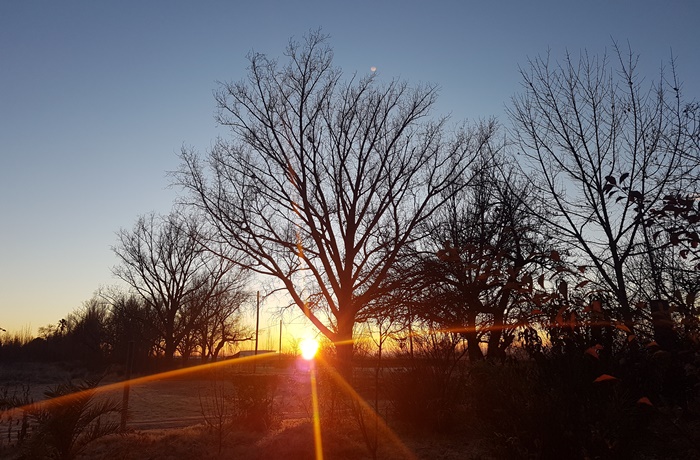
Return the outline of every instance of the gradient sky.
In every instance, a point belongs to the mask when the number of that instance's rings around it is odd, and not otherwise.
[[[215,126],[213,93],[218,81],[234,81],[245,77],[247,53],[253,50],[279,56],[290,38],[319,27],[330,35],[336,62],[347,73],[366,73],[375,65],[382,78],[402,77],[412,83],[433,82],[442,87],[436,114],[452,114],[454,121],[497,116],[505,125],[504,107],[519,90],[518,66],[549,50],[555,59],[568,50],[576,55],[585,48],[591,53],[610,51],[613,39],[641,54],[642,69],[649,80],[657,80],[659,66],[673,51],[688,99],[700,97],[699,2],[695,1],[418,1],[147,1],[4,1],[0,2],[0,327],[13,331],[54,323],[83,304],[100,287],[118,284],[110,269],[117,262],[111,250],[120,227],[131,228],[138,215],[153,211],[167,213],[179,190],[170,187],[166,173],[178,167],[177,153],[184,144],[205,151],[216,136],[227,136],[227,130]]]

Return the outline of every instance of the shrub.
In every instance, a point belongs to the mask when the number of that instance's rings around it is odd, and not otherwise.
[[[28,458],[42,458],[73,459],[91,442],[106,435],[116,433],[120,425],[115,421],[105,419],[106,415],[118,412],[121,406],[117,402],[96,396],[96,390],[99,380],[88,380],[81,384],[66,383],[60,384],[44,393],[49,399],[31,408],[29,413],[33,428],[30,435],[22,446]]]
[[[234,409],[237,420],[246,428],[256,431],[263,431],[272,427],[279,420],[275,410],[275,396],[279,381],[279,376],[266,374],[254,375],[237,374],[232,380],[234,388]]]

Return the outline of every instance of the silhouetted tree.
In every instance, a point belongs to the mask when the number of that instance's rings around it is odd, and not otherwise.
[[[194,330],[197,344],[203,362],[209,360],[215,361],[226,345],[246,341],[253,340],[254,336],[253,332],[240,323],[240,319],[244,303],[250,300],[250,294],[242,290],[236,290],[221,296],[216,296],[206,303],[200,320]]]
[[[343,372],[349,377],[352,352],[353,328],[368,306],[392,289],[387,275],[404,246],[423,237],[421,226],[459,186],[472,157],[476,139],[468,130],[459,130],[453,135],[446,133],[445,120],[429,121],[428,116],[437,96],[435,86],[410,87],[399,80],[381,84],[378,74],[341,81],[342,74],[332,63],[333,53],[322,34],[314,31],[301,43],[290,41],[285,66],[262,54],[251,53],[248,80],[222,85],[216,95],[219,123],[232,129],[232,141],[219,140],[205,158],[184,149],[178,181],[191,192],[192,204],[204,212],[218,231],[221,242],[248,254],[245,266],[258,273],[276,278],[312,323],[336,345]]]
[[[160,342],[159,333],[155,326],[156,322],[154,312],[150,310],[141,296],[137,294],[118,291],[102,294],[110,305],[110,339],[112,351],[112,362],[124,365],[127,359],[129,343],[133,341],[133,369],[138,372],[145,369],[148,358],[157,355],[157,346]]]
[[[680,91],[673,66],[670,76],[662,71],[658,82],[645,88],[637,70],[638,56],[623,53],[615,46],[616,67],[612,65],[607,56],[592,57],[585,53],[576,61],[568,54],[561,63],[551,63],[548,57],[535,59],[522,71],[523,93],[513,99],[509,112],[514,124],[514,137],[522,157],[527,159],[536,179],[531,184],[533,194],[543,197],[552,213],[545,217],[554,237],[570,248],[583,264],[590,266],[593,281],[613,294],[615,299],[614,312],[632,330],[635,318],[634,289],[626,275],[627,268],[633,259],[642,258],[651,268],[653,284],[661,284],[660,272],[648,231],[643,227],[641,218],[649,208],[656,206],[668,191],[685,186],[685,181],[696,176],[697,159],[687,155],[691,146],[683,128],[685,122]]]
[[[186,216],[173,212],[167,216],[159,217],[153,214],[139,218],[131,231],[122,230],[118,233],[119,243],[113,250],[122,263],[113,269],[114,273],[138,293],[154,315],[155,324],[162,342],[161,347],[167,361],[171,361],[182,338],[193,330],[205,305],[212,297],[220,295],[237,286],[237,282],[231,261],[209,251],[203,242],[206,237],[203,224],[193,215]]]
[[[535,298],[543,294],[534,280],[549,271],[554,262],[551,257],[554,246],[548,241],[539,217],[528,211],[536,204],[527,192],[527,180],[507,158],[501,146],[492,144],[483,150],[469,186],[451,198],[430,223],[430,237],[425,247],[426,253],[415,266],[420,269],[417,273],[414,314],[466,339],[470,361],[482,360],[481,342],[488,344],[486,351],[489,357],[500,357],[515,339],[515,329],[532,310]]]
[[[107,304],[97,298],[92,298],[83,304],[81,308],[68,315],[65,321],[65,332],[61,333],[64,337],[64,359],[78,359],[91,368],[98,368],[106,365],[111,349],[109,338],[109,332],[110,312]]]

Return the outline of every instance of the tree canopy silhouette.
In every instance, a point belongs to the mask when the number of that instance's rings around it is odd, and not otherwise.
[[[219,139],[205,156],[186,149],[182,151],[182,165],[176,179],[191,192],[191,204],[201,209],[218,231],[220,241],[249,255],[244,264],[255,272],[276,278],[312,323],[335,344],[346,373],[352,354],[353,327],[366,310],[394,287],[389,273],[405,246],[424,237],[422,224],[454,193],[466,185],[467,169],[482,140],[476,131],[463,128],[448,132],[445,118],[434,120],[429,117],[437,96],[435,85],[411,86],[395,79],[384,84],[376,73],[364,77],[353,75],[347,81],[333,63],[333,53],[322,33],[313,31],[301,42],[290,40],[284,65],[263,54],[251,53],[248,80],[222,84],[216,94],[219,123],[231,128],[231,140]]]
[[[553,63],[547,58],[535,59],[521,72],[524,92],[514,99],[509,112],[514,124],[514,134],[517,147],[533,171],[532,191],[543,198],[552,213],[546,218],[553,235],[589,266],[601,288],[612,293],[616,304],[614,310],[631,331],[633,327],[634,303],[641,287],[633,284],[628,275],[632,263],[643,263],[649,267],[657,292],[662,283],[661,272],[649,229],[643,225],[643,216],[660,203],[666,194],[690,187],[697,177],[697,154],[687,130],[688,118],[673,65],[670,72],[661,72],[658,82],[645,86],[638,70],[638,57],[631,52],[625,54],[616,46],[612,61],[606,56],[592,57],[584,53],[578,60],[568,55],[561,63]]]

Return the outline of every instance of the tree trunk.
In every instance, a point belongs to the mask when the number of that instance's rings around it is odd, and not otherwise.
[[[502,335],[504,316],[504,312],[500,310],[495,311],[493,317],[493,322],[490,333],[489,338],[487,352],[487,359],[492,360],[499,359],[502,355],[499,345]]]
[[[348,383],[352,385],[353,365],[352,361],[353,355],[353,331],[355,322],[354,317],[343,317],[338,320],[338,328],[335,345],[337,356],[337,369],[340,374]]]
[[[484,356],[479,345],[478,335],[476,329],[476,314],[470,314],[467,318],[466,330],[463,334],[467,341],[467,350],[470,362],[472,363],[480,361],[484,359]]]

